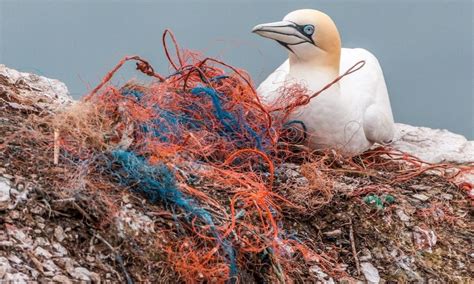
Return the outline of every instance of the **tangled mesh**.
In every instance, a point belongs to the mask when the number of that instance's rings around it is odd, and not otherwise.
[[[204,58],[196,53],[181,50],[171,32],[165,31],[163,35],[163,47],[172,71],[168,76],[158,75],[147,61],[137,56],[125,57],[109,72],[94,90],[80,101],[59,114],[49,116],[38,125],[45,125],[45,129],[24,129],[17,134],[34,133],[36,143],[47,157],[59,150],[59,162],[66,170],[64,179],[56,182],[58,187],[94,192],[101,197],[104,214],[97,217],[103,227],[108,224],[117,208],[113,193],[118,190],[134,192],[143,196],[152,204],[161,204],[179,225],[179,232],[166,232],[166,241],[157,239],[154,247],[166,253],[168,262],[185,282],[194,283],[198,281],[237,282],[241,279],[241,270],[248,270],[251,263],[256,266],[270,263],[276,281],[291,281],[291,276],[298,268],[296,263],[316,263],[330,276],[340,278],[346,275],[338,263],[337,255],[320,251],[311,241],[295,237],[284,228],[283,215],[296,213],[303,215],[331,202],[336,178],[347,173],[370,176],[379,181],[377,185],[362,187],[352,193],[353,197],[360,198],[374,192],[387,192],[387,185],[408,180],[428,171],[435,171],[453,182],[458,175],[473,171],[473,166],[455,166],[448,164],[428,164],[411,156],[386,147],[369,151],[357,158],[350,159],[331,151],[313,152],[302,145],[306,138],[305,124],[300,121],[288,121],[289,115],[344,77],[362,68],[365,62],[359,62],[318,92],[311,94],[299,86],[289,86],[282,90],[285,95],[270,107],[259,100],[249,74],[213,58]],[[138,70],[157,80],[146,84],[131,81],[119,87],[107,83],[127,61],[136,61]],[[298,163],[305,181],[288,187],[277,179],[276,167],[288,162]],[[169,37],[174,45],[176,54],[171,56],[167,43]],[[212,182],[212,188],[200,187],[202,181]],[[55,142],[51,140],[53,129],[56,134]],[[391,176],[379,175],[382,170]],[[469,186],[461,183],[460,188]]]

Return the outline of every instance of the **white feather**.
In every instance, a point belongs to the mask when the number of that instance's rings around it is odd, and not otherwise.
[[[314,148],[339,148],[349,154],[358,154],[366,150],[374,143],[386,143],[393,139],[394,131],[394,122],[386,85],[382,70],[376,57],[367,50],[358,48],[354,49],[342,48],[340,64],[340,74],[344,72],[360,60],[365,60],[366,64],[363,68],[345,77],[337,84],[315,98],[307,105],[298,110],[291,118],[302,120],[306,125],[310,136],[308,143]],[[261,83],[257,90],[264,102],[273,103],[281,94],[277,90],[286,84],[297,82],[306,85],[310,91],[315,92],[334,79],[326,74],[324,69],[310,68],[290,73],[289,61],[287,60]]]

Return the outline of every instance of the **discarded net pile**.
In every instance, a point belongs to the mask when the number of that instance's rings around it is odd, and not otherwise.
[[[78,166],[82,171],[76,174],[87,181],[85,187],[111,188],[113,182],[142,194],[151,202],[165,204],[172,214],[185,213],[183,218],[175,217],[186,233],[171,244],[158,244],[167,252],[169,261],[180,275],[190,283],[197,280],[237,281],[240,270],[266,255],[281,269],[290,270],[291,262],[286,254],[288,250],[300,251],[301,257],[317,257],[303,242],[288,238],[279,224],[281,203],[291,204],[272,190],[277,152],[277,140],[284,127],[282,121],[273,121],[266,107],[259,100],[247,74],[211,58],[202,59],[191,53],[182,54],[176,45],[176,63],[166,49],[166,31],[162,37],[166,53],[174,72],[166,78],[157,74],[147,62],[137,57],[128,57],[121,61],[92,93],[74,107],[56,118],[55,129],[59,137],[56,143],[61,155],[59,162]],[[129,83],[119,89],[106,83],[127,60],[136,60],[138,70],[157,78],[156,82],[145,85]],[[194,188],[193,183],[200,178],[213,180],[226,190],[204,192]],[[336,276],[335,261],[318,256],[326,270]],[[104,174],[113,178],[104,180]]]
[[[454,168],[449,165],[427,165],[406,155],[385,149],[378,149],[368,153],[360,159],[348,160],[330,153],[315,154],[303,148],[294,146],[282,141],[295,140],[286,120],[288,114],[314,97],[305,95],[303,91],[295,87],[287,101],[271,108],[261,103],[247,74],[213,58],[201,58],[196,54],[179,50],[171,34],[177,52],[174,60],[168,51],[165,32],[163,36],[164,49],[173,71],[167,78],[157,74],[147,62],[138,57],[128,57],[121,61],[88,96],[78,103],[40,126],[55,129],[55,153],[59,155],[56,162],[66,170],[57,175],[64,175],[63,181],[55,181],[56,187],[95,192],[108,206],[100,217],[103,227],[111,223],[118,201],[106,196],[115,196],[117,189],[128,190],[141,194],[152,204],[161,204],[177,225],[165,233],[167,240],[156,239],[156,249],[166,253],[167,261],[184,280],[191,283],[199,281],[234,282],[242,278],[243,272],[268,269],[272,280],[289,280],[300,262],[315,262],[330,276],[338,278],[345,276],[345,272],[339,267],[336,254],[329,255],[317,250],[311,241],[297,237],[284,227],[283,216],[287,211],[309,216],[312,210],[329,202],[332,197],[333,182],[340,176],[348,173],[374,177],[377,184],[360,188],[352,197],[362,197],[374,192],[383,192],[388,189],[385,185],[410,179],[428,170],[439,171],[451,179],[461,172],[473,168]],[[295,189],[275,188],[275,169],[279,164],[288,161],[303,163],[302,170],[310,183]],[[128,83],[118,88],[106,83],[126,61],[137,60],[137,69],[158,80],[148,84]],[[36,133],[39,148],[47,155],[53,153],[50,130]],[[215,186],[207,189],[198,186],[203,180],[212,182]],[[405,164],[395,163],[401,159]]]

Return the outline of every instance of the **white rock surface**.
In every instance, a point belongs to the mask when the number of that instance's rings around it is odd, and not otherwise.
[[[68,89],[64,83],[58,80],[48,78],[34,74],[22,72],[9,68],[2,64],[0,64],[0,96],[7,95],[11,95],[14,93],[18,93],[22,98],[29,99],[34,102],[37,106],[48,109],[71,103],[73,100],[69,95]],[[26,108],[22,104],[10,103],[10,106],[22,109]]]
[[[397,130],[397,134],[391,146],[400,151],[413,155],[426,162],[433,163],[445,162],[464,163],[474,163],[474,141],[468,141],[464,136],[447,131],[449,130],[434,129],[423,127],[418,127],[397,123],[396,126]]]
[[[4,278],[5,275],[9,272],[10,272],[11,267],[7,258],[3,257],[0,257],[0,280]]]
[[[130,209],[126,206],[122,206],[115,219],[115,223],[117,228],[119,232],[119,236],[123,237],[127,236],[125,232],[133,232],[133,234],[138,236],[141,233],[154,233],[154,227],[153,222],[151,218],[134,209]]]
[[[4,210],[8,208],[10,201],[10,189],[11,189],[9,181],[5,179],[1,178],[0,179],[0,210]]]
[[[7,274],[5,278],[7,284],[8,283],[22,284],[26,284],[29,282],[29,278],[26,274],[22,273],[15,273],[13,274]]]
[[[380,282],[380,278],[378,270],[369,262],[362,262],[361,265],[361,269],[367,282],[372,284],[373,283],[378,283]]]

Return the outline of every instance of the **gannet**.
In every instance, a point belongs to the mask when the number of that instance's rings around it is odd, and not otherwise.
[[[347,76],[313,99],[294,114],[290,115],[290,120],[300,120],[306,125],[308,137],[308,146],[315,149],[335,148],[341,150],[344,154],[352,156],[359,154],[370,148],[374,143],[389,144],[394,136],[394,122],[387,89],[381,67],[375,56],[365,49],[359,48],[352,49],[346,48],[341,48],[341,42],[338,30],[334,22],[328,15],[316,10],[305,9],[291,12],[282,21],[257,25],[251,31],[262,36],[276,41],[288,50],[289,58],[260,84],[257,91],[262,100],[268,103],[274,102],[281,94],[279,88],[287,84],[294,83],[303,84],[310,93],[318,91],[360,60],[365,60],[365,66],[359,70]]]

